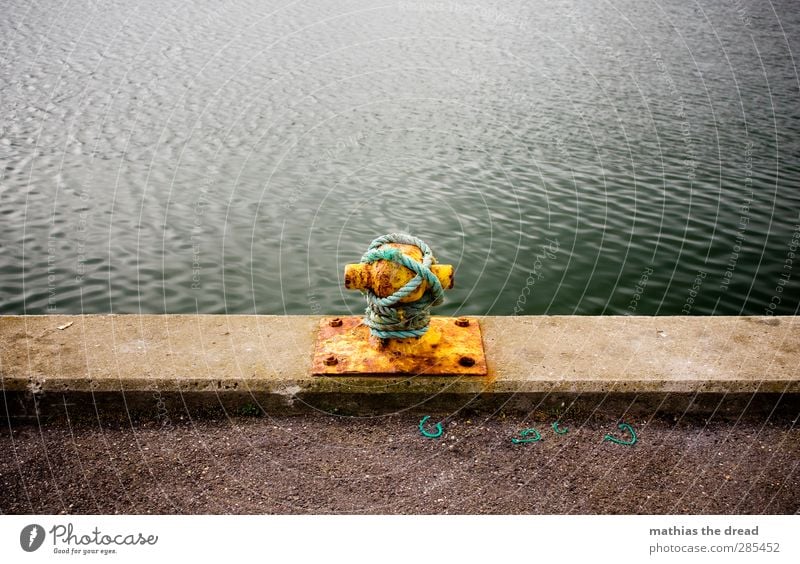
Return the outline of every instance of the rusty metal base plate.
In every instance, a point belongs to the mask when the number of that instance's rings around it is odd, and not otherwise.
[[[312,374],[321,376],[368,375],[396,376],[400,375],[457,376],[463,375],[486,376],[487,368],[480,328],[477,320],[473,318],[457,318],[443,317],[432,317],[428,332],[419,339],[380,340],[371,336],[368,327],[363,324],[363,317],[345,317],[341,318],[325,318],[321,320],[312,365]]]

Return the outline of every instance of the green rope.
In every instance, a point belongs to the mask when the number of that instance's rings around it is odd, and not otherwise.
[[[371,263],[381,260],[388,260],[404,266],[415,273],[414,277],[401,288],[389,296],[381,298],[370,289],[364,291],[368,304],[365,314],[365,322],[373,336],[383,339],[420,337],[427,332],[430,320],[430,307],[442,304],[444,292],[441,283],[429,267],[436,262],[429,246],[420,239],[407,234],[395,233],[379,237],[371,242],[367,251],[361,259],[361,263]],[[421,263],[411,258],[394,248],[378,248],[388,243],[397,243],[417,246],[423,252],[423,259]],[[400,305],[399,301],[416,291],[423,282],[427,283],[426,291],[420,299],[414,302]]]
[[[515,437],[511,439],[511,442],[515,444],[519,444],[537,442],[541,440],[542,438],[539,432],[534,428],[528,428],[519,432],[519,436],[526,437],[531,434],[536,435],[532,438],[526,438],[520,439]]]
[[[421,434],[428,438],[436,438],[440,437],[443,433],[443,428],[441,422],[436,422],[436,431],[432,433],[427,431],[424,427],[430,416],[424,416],[420,422],[418,427]]]
[[[557,421],[552,424],[552,428],[554,432],[560,435],[566,434],[568,432],[568,428],[564,427],[566,428],[561,429],[559,426],[559,422]]]
[[[621,440],[611,435],[606,434],[603,440],[612,442],[623,445],[630,446],[634,445],[637,441],[637,437],[635,432],[632,426],[626,423],[620,423],[617,427],[621,430],[629,432],[632,438],[628,441]]]

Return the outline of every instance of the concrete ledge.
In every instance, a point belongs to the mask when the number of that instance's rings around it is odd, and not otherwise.
[[[800,392],[800,323],[796,317],[583,317],[572,316],[488,317],[480,318],[489,369],[488,377],[316,377],[309,375],[318,316],[118,315],[81,316],[0,316],[0,370],[5,412],[41,414],[42,406],[90,403],[94,411],[110,406],[117,395],[126,409],[140,403],[216,405],[226,409],[250,403],[271,410],[319,409],[329,411],[380,413],[418,407],[451,411],[470,405],[512,405],[525,409],[554,402],[571,405],[577,397],[600,399],[620,397],[624,405],[634,398],[647,411],[667,404],[684,411],[704,398],[713,406],[722,397],[752,405],[754,394],[795,410]]]

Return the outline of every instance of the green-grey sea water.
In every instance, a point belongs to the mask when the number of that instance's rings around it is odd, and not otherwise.
[[[795,314],[800,303],[800,86],[796,65],[800,42],[800,11],[794,1],[751,2],[743,0],[430,2],[225,1],[47,2],[4,0],[0,28],[0,313],[181,312],[291,314],[362,312],[363,298],[342,288],[343,264],[357,261],[373,237],[397,230],[426,239],[441,261],[456,265],[456,284],[439,314]]]

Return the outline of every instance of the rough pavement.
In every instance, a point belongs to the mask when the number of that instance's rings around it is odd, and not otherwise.
[[[193,421],[165,419],[138,423],[23,424],[0,429],[0,510],[4,513],[216,513],[351,513],[392,514],[427,513],[506,514],[529,513],[797,513],[800,508],[800,432],[796,420],[718,421],[670,419],[628,421],[638,431],[638,443],[630,447],[601,441],[605,434],[619,432],[613,419],[561,422],[570,432],[556,436],[548,420],[534,421],[520,417],[457,417],[447,421],[445,437],[427,440],[418,433],[416,416],[397,416],[363,419],[328,416],[258,417]],[[530,425],[542,432],[542,442],[514,446],[509,440]]]

